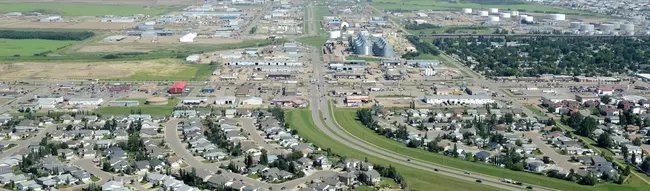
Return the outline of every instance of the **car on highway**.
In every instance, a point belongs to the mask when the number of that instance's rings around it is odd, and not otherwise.
[[[482,183],[482,180],[478,179],[475,181],[478,183]]]
[[[438,169],[436,168],[433,169],[435,170],[433,171],[438,172]]]
[[[464,171],[464,174],[469,175],[470,173],[466,171]]]
[[[534,188],[532,186],[528,186],[525,188],[532,190]]]

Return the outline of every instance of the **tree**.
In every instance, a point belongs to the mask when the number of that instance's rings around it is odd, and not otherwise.
[[[249,168],[253,165],[253,160],[252,155],[247,155],[246,159],[245,160],[246,167]]]
[[[467,158],[464,158],[468,161],[473,161],[474,159],[474,157],[472,153],[470,152],[466,152],[465,157]]]
[[[597,122],[594,118],[590,117],[586,117],[585,119],[580,122],[579,129],[576,130],[578,130],[577,133],[578,134],[582,136],[589,137],[592,133],[597,127]]]
[[[554,113],[556,110],[556,108],[552,106],[551,106],[547,108],[547,112],[550,113]]]
[[[641,146],[642,142],[640,138],[638,137],[637,137],[632,141],[633,145],[637,146]]]
[[[610,136],[609,133],[602,133],[598,138],[597,140],[598,146],[605,148],[610,148],[613,144]]]
[[[590,172],[589,172],[587,176],[583,177],[582,178],[579,183],[585,185],[595,185],[597,182],[597,180],[595,176]]]
[[[261,152],[262,153],[259,160],[259,163],[263,165],[267,165],[268,163],[268,153],[266,149],[262,149]]]
[[[519,139],[518,138],[515,142],[516,145],[520,147],[523,145],[522,141]]]
[[[640,167],[644,172],[649,173],[650,171],[650,157],[646,157],[645,159],[640,166]]]
[[[621,151],[625,160],[627,160],[629,155],[628,151],[629,152],[627,147],[626,146],[622,146],[621,149]]]
[[[513,118],[513,114],[511,113],[506,113],[504,116],[504,120],[506,124],[512,124],[514,120]]]
[[[601,102],[605,104],[609,104],[611,101],[611,97],[609,95],[605,95],[601,97],[600,100]]]

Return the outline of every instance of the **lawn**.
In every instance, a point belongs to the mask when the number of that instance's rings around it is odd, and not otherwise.
[[[386,179],[381,179],[379,186],[382,188],[394,189],[398,189],[399,187],[399,185],[392,179],[388,179],[384,178]]]
[[[76,43],[78,41],[65,41],[53,40],[31,39],[0,39],[0,56],[9,56],[13,57],[14,55],[27,56],[32,56],[35,54],[44,52],[49,51],[53,51],[60,48]]]
[[[377,190],[373,188],[368,186],[359,186],[354,189],[356,191],[375,191]]]
[[[405,155],[431,163],[440,164],[450,167],[498,177],[508,178],[516,181],[538,185],[542,185],[546,187],[561,190],[610,190],[613,188],[617,188],[633,190],[642,188],[628,185],[602,184],[595,186],[584,186],[571,182],[530,173],[510,170],[493,166],[466,161],[441,155],[436,153],[432,153],[421,149],[409,148],[398,142],[377,134],[364,126],[357,121],[355,115],[356,110],[346,109],[338,109],[334,111],[334,116],[336,120],[348,133],[374,145],[399,154]]]
[[[298,38],[297,41],[301,43],[316,47],[317,48],[321,47],[328,39],[325,35],[321,35],[317,36],[311,36]]]
[[[135,74],[124,79],[118,79],[121,80],[133,80],[137,81],[144,80],[144,81],[149,80],[158,80],[162,81],[167,80],[173,81],[192,80],[205,80],[211,75],[213,71],[219,67],[218,63],[213,65],[205,64],[193,64],[178,71],[177,73],[161,75],[156,74],[147,72],[136,72]]]
[[[463,190],[479,190],[483,191],[498,190],[496,188],[480,184],[476,184],[425,171],[412,168],[399,164],[390,162],[361,152],[348,146],[342,144],[330,137],[326,135],[316,126],[311,118],[311,111],[304,109],[298,109],[294,110],[286,111],[287,120],[291,127],[297,130],[299,135],[306,140],[322,148],[330,148],[336,154],[359,159],[363,159],[368,156],[369,161],[374,164],[378,164],[386,166],[391,165],[395,167],[402,176],[406,179],[410,190],[432,190],[433,187],[436,190],[452,191]]]
[[[96,176],[92,176],[91,179],[93,182],[97,182],[100,181],[100,178]]]
[[[102,5],[80,4],[71,5],[67,4],[34,3],[33,3],[0,3],[0,12],[40,12],[44,14],[68,16],[100,16],[109,15],[128,16],[136,14],[155,15],[161,15],[169,10],[166,8],[145,8],[141,6],[129,5]]]
[[[384,10],[402,9],[403,10],[424,10],[428,9],[437,10],[459,10],[463,8],[483,9],[494,8],[498,8],[501,10],[516,10],[532,12],[553,12],[569,14],[595,15],[592,13],[576,10],[571,10],[566,8],[530,3],[511,5],[485,5],[473,3],[449,3],[427,0],[411,0],[407,1],[397,0],[382,0],[378,1],[373,1],[372,5],[377,8]]]
[[[533,112],[535,115],[540,116],[545,116],[545,114],[543,112],[538,109],[539,108],[533,105],[524,105],[524,107],[525,107]]]
[[[252,179],[256,179],[260,178],[259,175],[260,174],[250,174],[252,175],[248,175],[247,177]]]
[[[167,105],[146,105],[144,99],[123,99],[126,100],[133,100],[141,102],[139,106],[131,107],[114,107],[116,106],[101,107],[95,111],[100,114],[121,115],[126,115],[141,111],[140,113],[153,115],[158,116],[169,115],[172,113],[174,106],[178,103],[178,99],[171,97]]]

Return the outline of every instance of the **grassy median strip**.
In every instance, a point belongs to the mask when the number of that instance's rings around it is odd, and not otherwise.
[[[583,190],[587,191],[598,190],[648,190],[640,186],[628,185],[619,185],[611,183],[605,183],[594,186],[585,186],[572,182],[543,176],[531,173],[511,170],[484,164],[477,163],[449,157],[419,149],[409,148],[403,144],[380,135],[369,129],[356,120],[356,110],[346,109],[336,109],[334,113],[335,120],[350,134],[376,146],[386,149],[390,151],[429,162],[446,166],[498,177],[502,177],[525,183],[537,185],[560,190]]]
[[[370,162],[374,164],[378,164],[387,166],[391,165],[398,169],[398,171],[407,181],[410,190],[476,190],[487,191],[500,189],[489,186],[460,180],[426,171],[417,169],[394,163],[366,154],[343,144],[324,134],[314,123],[311,117],[311,111],[304,109],[286,111],[287,121],[291,127],[296,129],[301,137],[314,144],[324,149],[329,147],[335,154],[363,160],[366,156]]]

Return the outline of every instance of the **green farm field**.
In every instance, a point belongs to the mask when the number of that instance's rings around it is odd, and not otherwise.
[[[585,186],[575,183],[563,180],[543,176],[531,173],[511,170],[483,164],[476,163],[449,157],[434,153],[429,152],[421,149],[409,148],[403,144],[380,135],[369,129],[356,120],[356,110],[352,109],[335,109],[334,116],[338,124],[350,134],[364,140],[369,143],[377,146],[400,154],[405,155],[424,161],[483,174],[511,179],[516,181],[538,185],[542,185],[546,187],[561,190],[589,191],[622,190],[637,191],[646,190],[650,185],[635,185],[627,184],[621,185],[610,183],[602,183],[595,186]]]
[[[409,190],[418,190],[422,191],[427,190],[447,191],[470,190],[490,191],[499,189],[481,184],[460,180],[425,171],[412,168],[399,164],[394,163],[368,155],[341,143],[324,134],[314,123],[311,117],[311,111],[303,109],[285,111],[286,120],[290,125],[290,127],[296,129],[301,137],[323,149],[330,148],[336,154],[353,158],[362,159],[367,156],[370,163],[386,166],[393,165],[398,171],[407,181]]]
[[[44,52],[49,51],[53,51],[60,48],[76,43],[78,41],[65,41],[53,40],[31,39],[0,39],[0,56],[12,56],[16,55],[25,56],[32,56],[35,54]]]
[[[0,3],[0,12],[41,12],[45,14],[68,16],[99,16],[110,15],[129,16],[134,14],[157,15],[167,12],[170,9],[164,8],[145,8],[141,6],[129,5],[101,5],[79,4],[72,5],[68,4],[33,3]]]

